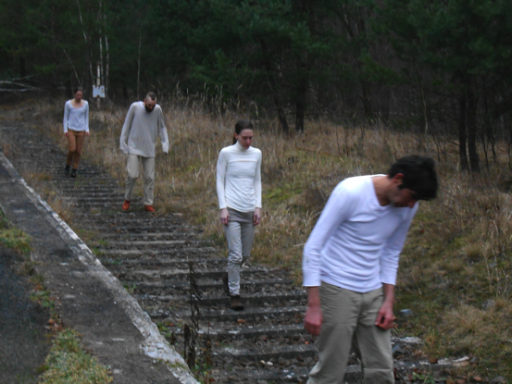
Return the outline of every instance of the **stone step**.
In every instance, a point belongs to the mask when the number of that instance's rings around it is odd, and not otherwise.
[[[129,212],[116,211],[110,216],[106,216],[103,214],[92,215],[94,214],[82,214],[78,213],[74,216],[81,221],[79,222],[84,225],[92,224],[120,226],[131,225],[138,226],[142,228],[153,226],[160,226],[164,227],[167,225],[176,225],[179,221],[175,219],[163,219],[150,215],[152,214],[147,213],[148,216],[142,217],[136,216],[135,213]],[[146,215],[146,212],[140,212],[138,213]]]
[[[122,275],[119,277],[123,284],[133,284],[134,288],[139,291],[170,289],[174,292],[183,291],[189,291],[191,288],[189,281],[181,281],[157,282],[136,282],[127,279]],[[246,292],[250,289],[254,290],[255,288],[271,286],[277,284],[283,284],[287,281],[280,279],[270,279],[268,280],[242,280],[240,284],[243,291]],[[200,292],[203,292],[208,289],[214,289],[222,291],[223,289],[223,283],[215,281],[197,281],[197,286]]]
[[[106,183],[98,184],[84,184],[78,183],[74,185],[60,185],[59,188],[60,190],[68,192],[83,191],[102,191],[106,192],[110,191],[114,189],[118,189],[123,188],[116,184],[112,183],[104,184]]]
[[[140,270],[130,270],[122,272],[118,272],[125,278],[128,276],[132,276],[150,278],[188,278],[190,274],[190,270],[186,268],[184,269],[174,269]],[[202,269],[194,269],[194,274],[197,279],[211,278],[220,279],[226,274],[226,269],[210,269],[206,270]],[[259,273],[263,273],[267,274],[271,272],[268,268],[244,268],[239,272],[243,275]],[[288,284],[293,281],[289,279],[275,279],[276,283],[274,284]],[[169,287],[170,281],[163,286],[153,285],[153,287]],[[269,282],[274,280],[268,280]]]
[[[280,324],[274,325],[248,326],[241,326],[239,322],[230,327],[220,326],[213,325],[209,327],[200,327],[198,330],[198,334],[203,335],[209,335],[215,338],[236,338],[249,339],[264,336],[291,336],[299,334],[303,334],[309,341],[311,337],[304,328],[304,324],[288,324],[284,325]],[[169,327],[170,330],[174,331],[177,336],[183,336],[183,329],[178,327]]]
[[[302,358],[309,357],[314,357],[317,355],[317,351],[314,345],[308,344],[304,344],[300,345],[285,345],[278,347],[231,348],[230,347],[218,348],[213,349],[213,355],[228,356],[236,359],[249,360],[253,360],[257,361],[282,358],[294,358],[298,356]]]
[[[241,294],[242,301],[244,302],[244,305],[267,304],[271,306],[269,303],[278,303],[282,301],[287,303],[287,305],[294,306],[300,303],[305,304],[307,297],[307,293],[300,291],[296,292],[281,292],[269,294],[270,293],[251,293]],[[153,302],[168,302],[172,301],[184,303],[184,302],[188,303],[192,301],[197,301],[198,305],[204,306],[215,305],[221,305],[228,306],[230,299],[226,295],[217,296],[205,296],[197,300],[187,295],[133,295],[137,300]]]
[[[149,255],[155,255],[160,256],[165,255],[202,254],[212,254],[218,251],[213,247],[183,247],[181,248],[166,249],[156,250],[143,250],[133,249],[129,250],[119,249],[100,249],[98,250],[101,255],[108,255],[124,257],[135,257]]]
[[[102,238],[116,238],[130,240],[135,238],[148,237],[154,238],[165,237],[193,237],[191,236],[197,237],[197,234],[192,232],[180,232],[177,231],[173,232],[159,232],[129,233],[106,233],[101,235]]]
[[[214,310],[204,310],[199,313],[198,320],[232,321],[236,321],[239,319],[272,319],[283,316],[288,317],[302,315],[306,312],[306,306],[285,306],[280,308],[271,307],[267,308],[261,307],[251,308],[247,308],[243,311],[234,311],[230,309]],[[179,310],[157,309],[148,313],[152,319],[164,319],[163,321],[168,320],[172,322],[176,322],[180,319],[187,318],[191,316],[190,310]]]
[[[81,191],[77,190],[73,192],[67,191],[62,192],[64,199],[78,199],[85,198],[83,199],[98,198],[104,198],[119,199],[120,196],[124,200],[124,194],[120,191],[116,191],[112,190],[107,192],[101,192]]]
[[[119,260],[100,258],[100,261],[105,265],[111,265],[112,267],[129,268],[134,268],[138,266],[156,265],[167,266],[174,266],[174,268],[188,268],[188,265],[191,261],[197,269],[197,267],[205,268],[210,265],[214,268],[218,268],[219,264],[225,266],[227,262],[226,258],[213,258],[209,258],[173,259],[168,258],[164,259],[158,258],[132,259]]]
[[[131,240],[119,241],[108,241],[109,246],[123,246],[129,248],[133,247],[152,246],[163,246],[180,245],[188,243],[199,243],[199,241],[185,240],[166,240],[144,241],[135,241]]]
[[[90,202],[113,202],[117,203],[122,204],[123,200],[123,199],[122,195],[100,196],[94,196],[88,195],[90,196],[83,195],[85,196],[63,196],[62,199],[66,201]]]

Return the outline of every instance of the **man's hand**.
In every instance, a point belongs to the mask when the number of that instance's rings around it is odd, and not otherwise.
[[[385,330],[389,330],[393,327],[394,319],[393,308],[393,304],[389,302],[384,302],[379,310],[375,325]]]
[[[88,132],[87,130],[85,133],[86,136],[89,136],[90,134],[89,130]]]
[[[394,286],[390,284],[383,284],[385,298],[384,302],[379,310],[376,320],[375,325],[385,330],[390,330],[393,326],[394,320],[395,318],[393,313],[394,295]]]
[[[323,319],[322,311],[320,307],[314,307],[308,306],[305,317],[304,324],[305,329],[313,336],[319,336]]]
[[[260,223],[261,219],[261,210],[260,208],[256,208],[254,212],[253,223],[254,225],[258,225]]]
[[[308,287],[308,307],[305,316],[304,322],[304,326],[307,331],[314,336],[319,336],[321,327],[323,320],[323,316],[320,304],[319,287]]]
[[[64,134],[67,138],[68,136],[68,132],[65,132]]]
[[[220,212],[220,220],[223,225],[228,225],[229,223],[229,214],[227,208],[222,208]]]

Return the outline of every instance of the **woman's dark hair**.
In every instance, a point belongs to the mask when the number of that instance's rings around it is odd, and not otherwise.
[[[254,127],[251,121],[246,119],[241,119],[243,120],[239,120],[235,125],[235,131],[236,135],[238,135],[245,129],[255,130],[254,129]],[[233,138],[233,144],[236,144],[237,140],[235,136]]]
[[[74,89],[74,94],[75,94],[80,91],[83,93],[84,93],[84,91],[82,87],[77,87],[75,88]]]
[[[415,155],[410,155],[401,158],[391,166],[388,172],[388,177],[392,178],[397,174],[402,174],[404,175],[402,183],[399,187],[401,189],[407,188],[414,192],[416,200],[431,200],[435,198],[437,194],[438,185],[437,174],[435,167],[435,163],[431,158]]]

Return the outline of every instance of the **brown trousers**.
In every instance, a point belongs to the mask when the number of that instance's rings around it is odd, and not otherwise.
[[[78,167],[81,156],[82,148],[85,136],[85,131],[76,131],[68,129],[68,151],[66,163],[69,167],[73,161],[73,169],[77,169]]]

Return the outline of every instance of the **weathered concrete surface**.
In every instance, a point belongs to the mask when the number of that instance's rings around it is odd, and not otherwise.
[[[0,383],[15,383],[36,384],[38,375],[37,368],[43,364],[49,349],[46,326],[50,316],[49,311],[44,309],[29,298],[32,289],[32,285],[27,276],[18,274],[18,267],[23,261],[23,257],[12,250],[0,245]]]
[[[32,191],[27,186],[0,151],[0,206],[10,221],[32,237],[33,250],[31,257],[36,263],[36,270],[45,277],[45,286],[52,292],[65,326],[72,327],[82,334],[85,345],[103,364],[110,366],[114,376],[114,383],[124,384],[159,383],[191,383],[195,382],[186,368],[182,368],[184,363],[180,356],[170,349],[148,318],[115,278],[96,260],[90,251],[65,224],[58,221],[58,216]],[[168,367],[157,361],[158,359],[167,360],[173,367],[172,372]]]

